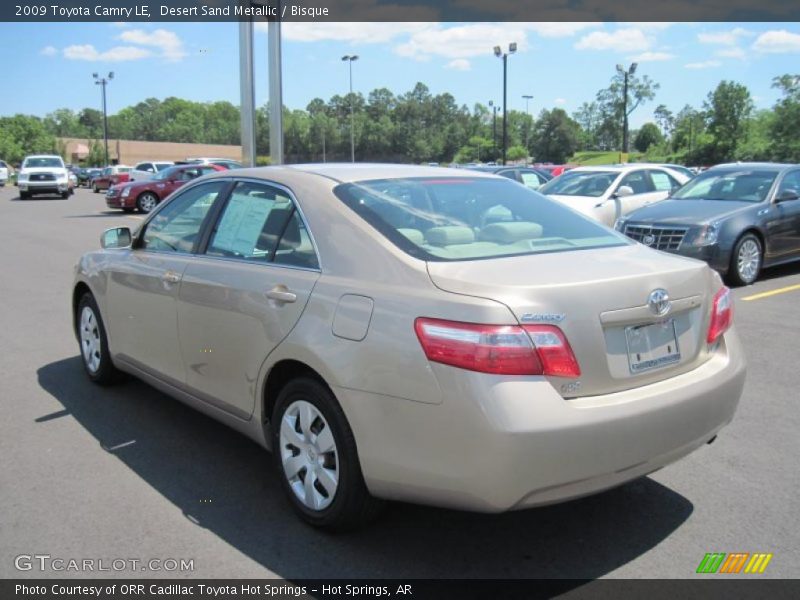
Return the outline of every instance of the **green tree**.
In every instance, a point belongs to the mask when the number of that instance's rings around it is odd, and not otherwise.
[[[664,137],[656,124],[648,122],[643,125],[636,134],[634,141],[634,148],[640,152],[647,152],[651,146],[663,143]]]
[[[787,74],[773,79],[772,87],[779,89],[783,95],[774,107],[774,119],[770,122],[769,133],[773,141],[770,156],[775,160],[800,163],[800,75],[791,75]]]
[[[534,156],[535,160],[557,163],[564,163],[574,154],[578,147],[578,142],[581,135],[580,125],[568,116],[564,109],[556,108],[551,111],[543,110],[536,122],[533,133],[534,139],[533,144]]]
[[[748,121],[753,109],[753,102],[746,86],[730,81],[722,81],[713,92],[710,92],[704,106],[706,112],[708,116],[708,125],[707,129],[712,138],[707,154],[709,161],[717,163],[732,160],[736,156],[738,147],[746,141],[748,130]]]
[[[652,80],[646,75],[640,77],[635,75],[628,75],[627,102],[625,98],[625,75],[617,70],[608,87],[601,90],[597,93],[596,100],[600,114],[600,124],[597,131],[599,136],[598,142],[605,150],[617,143],[621,148],[623,123],[625,117],[629,117],[640,106],[653,99],[660,85]]]

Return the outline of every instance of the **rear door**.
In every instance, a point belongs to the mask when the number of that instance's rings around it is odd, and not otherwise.
[[[292,195],[285,188],[263,182],[239,181],[209,235],[207,247],[187,268],[183,275],[178,305],[178,326],[181,353],[186,366],[187,384],[196,396],[241,418],[248,418],[253,412],[259,372],[267,356],[288,334],[300,318],[320,273],[318,258],[310,236]]]
[[[225,180],[216,180],[193,187],[160,208],[146,224],[127,260],[116,262],[109,274],[107,296],[110,329],[114,354],[135,366],[174,384],[183,384],[186,378],[178,341],[177,310],[176,304],[184,271],[191,261],[210,208],[228,184]]]
[[[773,201],[773,205],[769,213],[767,250],[771,257],[782,258],[800,254],[800,199],[778,202]],[[800,170],[792,170],[785,175],[778,186],[775,196],[777,198],[787,191],[793,191],[800,194]]]

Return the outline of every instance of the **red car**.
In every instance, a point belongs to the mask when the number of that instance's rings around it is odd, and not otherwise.
[[[166,198],[174,191],[189,181],[206,174],[225,170],[224,168],[213,164],[207,165],[190,164],[170,167],[159,172],[153,179],[124,183],[110,187],[106,195],[106,203],[109,208],[121,209],[126,212],[131,212],[135,209],[142,213],[148,213],[156,207],[162,200]]]
[[[94,192],[97,193],[102,190],[110,189],[113,186],[128,181],[129,177],[128,171],[131,171],[132,167],[121,165],[115,165],[104,168],[102,172],[91,180],[91,186]]]

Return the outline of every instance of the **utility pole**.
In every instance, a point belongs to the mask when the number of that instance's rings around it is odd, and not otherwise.
[[[104,141],[104,154],[105,162],[104,166],[108,166],[109,162],[108,137],[107,105],[106,98],[106,86],[114,77],[114,71],[108,73],[108,77],[99,77],[97,72],[93,73],[93,77],[96,85],[100,85],[102,89],[102,103],[103,119]]]
[[[528,165],[528,158],[530,153],[529,144],[530,120],[529,105],[529,101],[533,99],[533,95],[523,95],[522,97],[526,102],[526,116],[528,117],[528,121],[526,122],[525,135],[525,145],[526,153],[525,164]]]
[[[503,52],[500,46],[494,46],[494,55],[502,59],[503,63],[503,116],[502,149],[502,164],[506,166],[507,140],[507,124],[508,118],[507,95],[507,59],[508,55],[515,53],[517,49],[517,43],[510,43],[508,52]]]
[[[355,163],[354,144],[354,105],[352,75],[352,63],[358,59],[359,55],[344,55],[341,60],[349,62],[349,79],[350,101],[350,114],[351,120],[350,129],[351,151],[351,162]]]
[[[628,101],[629,77],[635,73],[637,67],[637,63],[632,63],[628,70],[624,69],[623,65],[618,64],[616,68],[619,73],[623,74],[624,81],[623,86],[623,153],[627,154],[629,151],[629,134],[628,113],[627,109]]]
[[[496,127],[497,107],[491,99],[488,104],[493,110],[492,132],[493,150],[493,160],[496,160],[497,156],[497,134]]]

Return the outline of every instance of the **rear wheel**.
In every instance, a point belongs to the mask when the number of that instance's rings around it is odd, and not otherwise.
[[[763,251],[761,242],[757,236],[751,233],[746,233],[737,242],[732,253],[728,276],[731,283],[735,285],[748,285],[753,283],[759,277],[763,262]]]
[[[94,193],[99,193],[100,190],[99,189],[96,183],[93,183],[92,185],[92,189]]]
[[[293,507],[303,520],[316,527],[337,531],[354,529],[376,516],[382,503],[370,495],[363,480],[354,437],[342,409],[329,389],[320,382],[312,378],[302,377],[289,382],[279,393],[273,417],[273,454],[283,487]]]
[[[158,197],[154,194],[150,192],[145,192],[138,197],[136,202],[137,208],[140,212],[146,214],[150,212],[157,206],[158,202]]]
[[[86,292],[81,299],[77,310],[76,321],[78,325],[78,334],[82,360],[85,371],[93,382],[103,385],[113,383],[119,379],[120,373],[112,363],[110,356],[107,337],[103,322],[95,300],[91,293]]]

